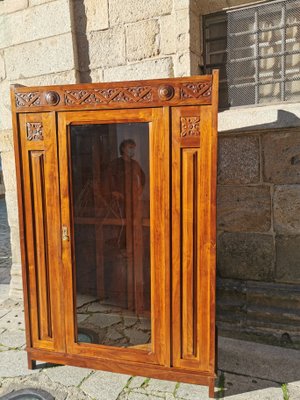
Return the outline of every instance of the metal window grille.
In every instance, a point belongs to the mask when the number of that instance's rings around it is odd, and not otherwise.
[[[257,5],[206,16],[203,21],[204,31],[204,73],[210,73],[213,68],[220,68],[220,106],[224,108],[238,106],[296,101],[300,99],[300,0],[277,0]]]

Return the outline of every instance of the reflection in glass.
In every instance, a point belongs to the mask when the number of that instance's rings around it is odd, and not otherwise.
[[[135,346],[139,348],[149,348],[151,335],[150,312],[150,211],[149,178],[149,123],[125,123],[121,124],[73,125],[70,131],[74,229],[75,247],[75,260],[74,275],[76,279],[77,341],[81,342],[123,347]]]

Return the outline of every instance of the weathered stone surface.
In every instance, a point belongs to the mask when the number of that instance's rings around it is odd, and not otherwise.
[[[176,28],[177,30],[175,16],[176,15],[172,14],[171,15],[163,16],[159,19],[160,27],[160,46],[161,54],[166,55],[170,54],[174,54],[176,51]]]
[[[258,137],[252,136],[224,137],[219,137],[218,172],[218,183],[223,184],[243,184],[259,182],[259,141]]]
[[[299,372],[300,364],[299,351],[280,347],[260,344],[254,342],[238,340],[223,337],[219,337],[219,369],[225,371],[242,375],[250,376],[275,382],[294,382],[299,380]]]
[[[218,228],[222,230],[235,232],[234,231],[246,232],[251,231],[264,232],[269,231],[271,224],[271,203],[270,188],[267,186],[219,186],[217,194]]]
[[[105,328],[115,324],[121,322],[121,320],[120,316],[116,315],[102,314],[93,314],[88,320],[89,323],[101,328]]]
[[[60,367],[53,367],[49,368],[44,371],[47,376],[53,381],[62,384],[66,386],[79,386],[83,380],[87,378],[92,372],[90,369],[76,367],[66,366]],[[1,341],[1,335],[0,338]]]
[[[166,392],[173,393],[175,389],[176,385],[176,382],[160,380],[156,379],[150,379],[150,380],[147,386],[147,392],[161,392],[165,393]]]
[[[11,129],[3,129],[5,130],[0,130],[0,151],[3,156],[3,153],[9,151],[13,151],[13,133]]]
[[[0,377],[12,377],[28,375],[33,374],[38,372],[38,370],[27,370],[27,355],[25,351],[15,350],[14,351],[10,350],[11,351],[4,351],[0,353],[1,354],[0,373]]]
[[[180,383],[180,385],[177,391],[176,392],[177,397],[182,398],[189,400],[206,400],[208,397],[208,391],[207,387],[202,386],[198,385],[194,385],[190,384]]]
[[[6,79],[2,81],[1,80],[0,85],[1,100],[0,103],[0,129],[3,130],[11,129],[12,127],[12,118],[11,114],[10,97],[10,85],[9,83]]]
[[[13,298],[14,299],[23,299],[23,290],[22,281],[21,264],[17,263],[13,263],[11,269],[11,282],[9,288],[9,297]]]
[[[6,200],[9,205],[10,201],[14,201],[15,198],[16,200],[16,183],[15,166],[15,162],[14,155],[13,151],[5,152],[3,152],[1,156],[2,162],[3,171],[3,175],[5,186],[7,192],[13,192],[9,194],[8,195],[8,196]],[[17,209],[15,209],[11,212],[18,214],[18,213]],[[16,202],[13,203],[16,204]]]
[[[162,1],[152,0],[139,0],[138,2],[134,0],[130,0],[123,2],[121,8],[119,0],[109,0],[109,9],[110,21],[111,25],[121,24],[129,22],[133,22],[145,19],[151,18],[162,15],[170,14],[172,10],[173,0],[166,0]]]
[[[21,329],[25,328],[24,327],[24,314],[23,310],[17,310],[15,311],[11,311],[5,315],[0,319],[0,328],[9,329],[7,330],[13,331]]]
[[[276,280],[284,282],[296,283],[296,282],[300,283],[300,267],[299,269],[300,261],[300,236],[276,236]]]
[[[127,53],[127,57],[129,61],[135,61],[140,60],[145,58],[149,58],[159,54],[159,30],[158,21],[153,19],[153,20],[142,21],[132,24],[128,25],[126,28],[126,37]]]
[[[11,331],[6,330],[4,333],[0,334],[0,349],[1,351],[1,346],[8,348],[19,348],[25,345],[26,341],[25,336],[25,332],[21,330]]]
[[[5,0],[0,2],[0,15],[12,13],[25,8],[28,6],[28,0]]]
[[[278,383],[266,380],[250,377],[252,376],[239,376],[228,373],[224,373],[225,381],[225,395],[231,400],[273,400],[282,400],[283,398],[281,387]]]
[[[202,29],[201,22],[201,18],[196,13],[191,11],[190,14],[190,47],[191,51],[197,54],[201,54],[202,41],[201,43],[202,34],[201,27]]]
[[[284,234],[300,234],[300,215],[299,211],[300,207],[300,185],[286,185],[275,187],[274,198],[273,196],[274,219],[274,228],[277,233]]]
[[[69,0],[57,0],[40,6],[38,7],[28,8],[21,12],[0,16],[0,48],[4,48],[18,44],[58,35],[66,33],[71,31],[71,20],[70,15]]]
[[[127,383],[130,377],[129,375],[117,374],[103,371],[99,371],[94,374],[86,380],[85,380],[81,386],[81,389],[87,394],[96,400],[116,400],[123,389]]]
[[[176,42],[177,52],[185,52],[189,51],[190,43],[190,17],[189,10],[187,9],[183,9],[176,11]]]
[[[109,25],[108,16],[108,0],[84,0],[87,22],[87,32],[100,30],[107,29]]]
[[[133,388],[137,388],[141,387],[144,382],[145,382],[147,378],[145,377],[138,376],[134,376],[131,380],[129,386],[129,387],[133,389]]]
[[[3,53],[4,52],[0,52],[0,82],[5,79],[6,76],[5,65]]]
[[[56,1],[54,0],[29,0],[29,6],[32,7],[30,6],[35,6],[46,3],[53,1]]]
[[[288,388],[289,400],[298,400],[300,391],[300,381],[298,381],[294,382],[288,383],[287,388]]]
[[[291,132],[265,134],[262,139],[264,163],[264,180],[271,183],[282,184],[289,184],[300,183],[300,131],[289,131]]]
[[[153,60],[149,60],[137,63],[104,70],[104,81],[120,81],[124,80],[147,79],[152,79],[170,77],[174,77],[173,64],[172,59],[168,57],[169,58],[165,58]]]
[[[187,52],[180,52],[173,56],[175,76],[177,77],[190,76],[190,72],[191,54],[188,50]]]
[[[89,35],[90,63],[90,68],[93,69],[101,67],[108,67],[117,66],[125,63],[125,40],[124,27],[117,27],[103,31],[91,32]]]
[[[74,67],[74,50],[73,46],[72,33],[68,33],[63,35],[53,37],[36,41],[34,47],[31,42],[8,48],[4,51],[7,68],[7,77],[11,80],[18,80],[21,78],[31,77],[39,75],[45,75],[57,72],[72,70]]]
[[[234,279],[265,280],[271,279],[273,275],[274,265],[274,250],[273,237],[268,235],[249,233],[222,233],[218,239],[218,255],[217,260],[218,270],[221,277]]]
[[[77,81],[77,72],[75,68],[69,70],[61,72],[56,72],[44,75],[38,76],[34,76],[26,78],[22,78],[18,79],[18,83],[27,86],[52,85],[67,84],[76,83]]]

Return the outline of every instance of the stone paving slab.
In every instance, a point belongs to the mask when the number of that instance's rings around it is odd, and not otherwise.
[[[57,367],[53,367],[45,369],[44,373],[54,382],[59,383],[63,385],[68,387],[73,386],[79,386],[92,372],[92,370],[84,368],[75,367],[67,366],[59,366]]]
[[[234,373],[241,375],[256,377],[276,382],[292,382],[300,380],[300,351],[279,347],[267,345],[227,338],[219,337],[219,346],[218,361],[220,370]]]
[[[5,330],[4,332],[0,334],[0,351],[2,346],[3,347],[7,349],[10,348],[14,349],[24,347],[26,342],[25,334],[25,330],[21,330],[13,331]]]
[[[0,364],[0,382],[1,378],[12,377],[16,377],[29,375],[38,373],[38,370],[28,370],[27,365],[27,356],[25,351],[17,350],[9,350],[0,352],[1,361]]]
[[[255,378],[248,376],[239,375],[235,374],[225,373],[223,374],[224,384],[224,392],[225,398],[235,398],[235,396],[244,395],[247,393],[250,399],[252,394],[256,396],[257,391],[259,393],[265,390],[269,390],[273,392],[275,388],[281,397],[279,398],[282,400],[283,396],[281,386],[281,384],[272,381]]]
[[[24,328],[24,314],[23,310],[11,310],[1,318],[0,319],[0,328],[4,328],[10,330],[18,330],[21,328],[25,329]]]
[[[109,372],[103,371],[97,371],[85,380],[81,386],[81,388],[85,393],[91,397],[96,400],[116,400],[127,384],[130,377],[129,375],[117,374]]]
[[[300,381],[296,382],[294,382],[288,383],[287,387],[289,396],[289,400],[299,400],[300,398]]]
[[[208,388],[203,386],[190,384],[180,383],[178,388],[176,392],[176,397],[181,398],[187,400],[208,400]]]

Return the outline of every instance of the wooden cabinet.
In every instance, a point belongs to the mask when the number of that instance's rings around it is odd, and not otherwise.
[[[215,71],[212,76],[204,76],[144,81],[38,87],[13,86],[11,91],[15,142],[27,340],[28,363],[31,369],[36,360],[95,368],[118,372],[208,385],[213,397],[215,368],[215,231],[217,110],[218,75]]]

